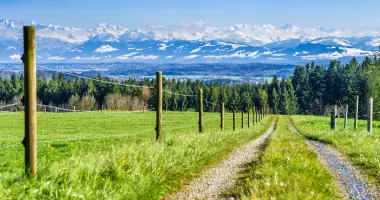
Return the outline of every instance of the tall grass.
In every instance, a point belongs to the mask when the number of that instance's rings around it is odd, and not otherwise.
[[[348,129],[344,131],[343,124],[343,119],[339,119],[337,122],[337,130],[330,130],[330,118],[324,117],[302,116],[291,116],[296,126],[305,136],[315,140],[318,140],[332,145],[340,150],[349,157],[352,162],[361,169],[362,169],[364,173],[368,175],[371,181],[380,187],[380,122],[374,122],[373,127],[373,133],[367,133],[366,121],[360,120],[358,124],[359,125],[358,130],[354,130],[353,119],[348,120]]]
[[[155,142],[155,112],[143,113],[114,112],[110,113],[78,113],[56,114],[38,114],[38,166],[39,170],[38,179],[29,180],[23,177],[23,149],[21,145],[13,148],[0,150],[0,197],[8,199],[137,199],[159,199],[172,192],[179,190],[182,184],[188,181],[199,173],[203,168],[216,163],[226,156],[236,146],[247,142],[257,137],[267,129],[271,120],[270,116],[257,125],[248,129],[232,131],[232,114],[226,114],[226,130],[222,133],[219,128],[219,113],[205,113],[205,133],[199,134],[197,130],[197,113],[187,112],[183,113],[169,112],[164,112],[164,140],[160,142]],[[19,144],[23,136],[23,118],[21,113],[0,113],[0,147],[15,144]]]

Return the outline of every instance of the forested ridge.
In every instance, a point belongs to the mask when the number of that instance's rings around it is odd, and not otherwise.
[[[275,76],[272,81],[257,85],[242,84],[234,85],[229,85],[221,83],[213,83],[207,84],[200,80],[194,81],[190,80],[180,81],[173,79],[163,79],[163,86],[165,91],[163,97],[163,106],[165,110],[180,111],[197,110],[198,106],[197,97],[176,95],[172,93],[198,95],[199,87],[203,89],[205,102],[205,111],[214,112],[220,111],[220,103],[225,102],[227,110],[247,111],[253,108],[261,109],[269,107],[274,114],[303,114],[324,115],[328,113],[333,105],[342,106],[348,104],[350,108],[354,108],[356,96],[360,97],[359,116],[366,115],[367,100],[370,96],[374,97],[374,110],[380,112],[380,60],[376,54],[373,58],[368,57],[359,63],[354,57],[347,65],[333,59],[328,66],[319,65],[313,62],[304,66],[296,66],[293,75],[286,79]],[[98,80],[119,83],[114,80],[99,75],[90,79],[83,79],[62,73],[54,73],[52,77],[44,71],[38,71],[38,89],[37,94],[39,103],[46,105],[52,105],[64,108],[90,109],[94,110],[99,109],[103,106],[110,110],[132,110],[155,109],[155,79],[145,79],[138,81],[132,78],[120,82],[121,84],[145,86],[141,88],[131,87],[97,81]],[[21,101],[23,94],[23,75],[12,75],[10,79],[0,79],[0,104],[5,104]],[[350,116],[354,114],[354,109],[349,109]],[[375,119],[380,116],[375,112]]]

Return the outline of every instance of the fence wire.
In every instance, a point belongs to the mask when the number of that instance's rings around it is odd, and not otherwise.
[[[164,92],[175,95],[187,97],[197,97],[197,95],[183,94],[172,92],[168,90],[163,90],[163,92]]]
[[[16,102],[18,103],[11,104],[0,106],[0,109],[11,107],[21,104],[21,102]]]
[[[44,108],[46,108],[44,107],[54,109],[62,111],[71,112],[93,112],[95,111],[85,110],[76,110],[61,108],[53,106],[40,104],[38,104],[36,105]]]
[[[49,69],[50,68],[40,67],[43,69],[49,71],[51,71],[68,75],[69,76],[77,77],[78,78],[90,80],[98,82],[102,82],[103,83],[116,85],[129,87],[138,88],[143,88],[154,89],[156,88],[152,87],[136,85],[123,84],[118,82],[113,82],[102,80],[96,79],[89,77],[88,77],[81,75],[71,73],[57,70]]]
[[[210,102],[205,99],[203,100],[208,104],[215,106],[219,106],[217,104]]]

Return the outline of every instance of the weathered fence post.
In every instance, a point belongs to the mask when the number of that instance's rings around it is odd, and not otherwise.
[[[247,120],[248,124],[248,128],[250,128],[250,109],[248,109],[248,116]]]
[[[255,107],[253,107],[252,110],[252,117],[253,125],[255,125]]]
[[[367,131],[371,133],[372,132],[372,128],[373,112],[373,99],[371,96],[368,101],[368,115],[367,113],[368,118],[367,127]]]
[[[203,132],[203,90],[201,89],[199,89],[199,132]]]
[[[22,59],[24,63],[24,95],[25,117],[25,136],[23,142],[25,149],[25,172],[28,176],[37,177],[37,113],[36,115],[37,105],[36,74],[36,53],[35,32],[35,28],[32,26],[24,26],[23,30],[24,38],[24,53]]]
[[[358,123],[359,109],[359,96],[356,96],[356,101],[355,116],[354,125],[355,131],[358,127]]]
[[[46,115],[46,110],[47,110],[46,106],[44,106],[44,112]]]
[[[264,117],[268,116],[267,115],[267,108],[265,106],[264,113]]]
[[[261,110],[258,110],[258,122],[262,121],[261,120]]]
[[[102,113],[104,110],[104,105],[102,105],[101,110]]]
[[[258,109],[256,107],[255,111],[256,121],[256,125],[258,122]]]
[[[337,107],[335,104],[334,109],[334,110],[335,111],[331,112],[331,129],[337,130],[336,129],[336,119]]]
[[[241,121],[241,126],[243,130],[244,128],[244,112],[243,111],[241,112],[242,116]]]
[[[236,110],[233,110],[233,129],[235,132],[236,128]]]
[[[347,129],[347,125],[348,115],[348,105],[345,106],[344,121],[344,129]]]
[[[156,93],[157,91],[156,98],[157,98],[156,101],[157,105],[156,106],[156,139],[157,141],[161,139],[162,137],[162,106],[163,102],[162,99],[163,95],[162,90],[162,72],[156,72]]]
[[[220,127],[223,132],[224,129],[224,103],[221,103],[221,122]]]
[[[335,116],[334,112],[329,113],[331,114],[331,116],[330,125],[331,129],[335,129],[334,125],[335,123]]]
[[[74,106],[74,114],[76,111],[76,106]]]

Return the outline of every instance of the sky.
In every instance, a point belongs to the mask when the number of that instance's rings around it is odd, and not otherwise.
[[[348,28],[379,27],[380,11],[380,0],[0,0],[0,18],[12,19],[28,21],[33,20],[41,24],[50,24],[86,28],[94,28],[98,23],[118,24],[130,28],[136,28],[151,25],[167,25],[172,26],[190,22],[203,21],[208,24],[223,27],[239,24],[249,24],[254,25],[271,24],[275,26],[281,26],[287,24],[292,24],[303,27]]]

